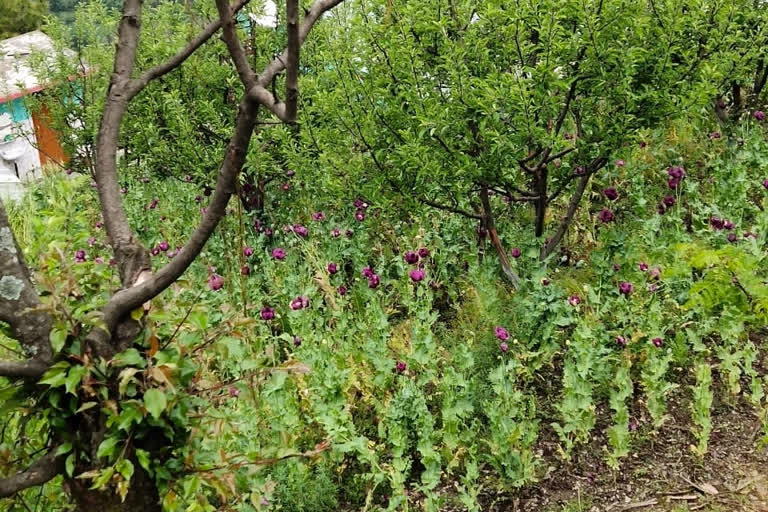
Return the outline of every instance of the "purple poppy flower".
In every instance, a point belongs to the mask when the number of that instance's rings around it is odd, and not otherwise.
[[[289,191],[290,189],[290,184],[286,183],[282,183],[280,186],[281,190],[285,191]]]
[[[243,253],[245,257],[250,257],[254,254],[254,250],[252,247],[248,246],[243,249]]]
[[[303,238],[307,238],[308,234],[308,230],[305,226],[297,224],[293,226],[293,232],[297,235]]]
[[[766,179],[762,182],[762,186],[763,185],[765,189],[768,189],[768,179]]]
[[[640,262],[638,265],[639,270],[642,271],[647,271],[649,267],[649,265],[645,262]]]
[[[396,371],[398,374],[402,374],[406,371],[407,367],[406,363],[402,361],[398,361],[395,366]]]
[[[103,227],[103,223],[99,221],[99,222],[96,223],[95,226],[96,229],[101,229]]]
[[[544,278],[541,280],[541,284],[544,286],[548,286],[550,284],[550,280],[546,278]]]
[[[338,272],[338,268],[336,263],[332,262],[327,265],[327,269],[328,273],[332,275],[337,273]]]
[[[108,262],[108,264],[112,266],[116,265],[116,260],[114,258],[110,258]]]
[[[362,269],[361,273],[362,277],[366,278],[370,278],[370,277],[375,274],[371,266],[367,266]]]
[[[186,176],[185,174],[185,182],[190,183],[192,180],[192,176],[187,174]]]
[[[246,276],[250,275],[250,271],[251,271],[250,267],[247,265],[243,265],[241,268],[241,275]]]
[[[657,337],[652,339],[652,342],[655,347],[660,348],[663,346],[663,340],[661,337]]]
[[[303,339],[299,336],[294,336],[293,339],[293,343],[295,347],[299,347],[302,343]]]
[[[521,254],[521,249],[517,247],[515,247],[511,249],[510,253],[512,257],[516,259],[520,257],[522,253]]]
[[[735,233],[729,233],[726,238],[730,243],[734,243],[737,241],[737,237]]]
[[[273,308],[266,306],[264,306],[261,311],[260,315],[263,320],[269,320],[274,319],[275,315],[275,312]]]
[[[648,287],[648,291],[652,293],[656,292],[658,288],[658,285],[655,283],[649,283],[647,289]]]
[[[160,254],[160,248],[156,246],[150,250],[150,252],[152,256],[156,256]]]
[[[209,276],[208,284],[210,289],[214,291],[220,290],[224,286],[224,281],[223,277],[219,275],[214,273]]]
[[[235,398],[236,398],[239,396],[240,392],[241,391],[234,386],[230,386],[229,389],[229,393],[230,397]]]
[[[616,337],[616,343],[621,346],[626,346],[627,342],[627,339],[623,336],[620,335]]]
[[[568,301],[570,305],[575,306],[579,305],[581,301],[580,297],[576,295],[573,295],[569,297]]]
[[[669,168],[667,172],[669,176],[675,178],[682,180],[686,175],[684,168],[679,166],[673,166]]]
[[[617,161],[616,159],[615,165],[618,167],[624,167],[626,164],[624,160],[620,159],[618,159]]]
[[[155,209],[159,202],[159,200],[158,198],[154,198],[150,203],[149,205],[149,209]]]
[[[676,198],[673,196],[669,195],[664,197],[662,201],[665,207],[671,208],[672,207],[676,204]]]
[[[161,251],[166,252],[170,247],[167,241],[163,241],[159,243],[158,247]]]
[[[430,254],[430,251],[426,248],[423,247],[419,249],[418,252],[419,257],[423,258],[427,258]]]
[[[94,260],[95,263],[100,264],[104,264],[104,259],[101,257],[96,257]]]
[[[286,251],[282,248],[279,247],[272,250],[272,257],[275,259],[280,260],[284,260],[286,256]]]
[[[710,138],[713,140],[717,140],[721,138],[721,134],[719,131],[715,131],[710,134]]]
[[[723,229],[725,224],[724,220],[716,216],[712,216],[710,220],[710,225],[711,225],[713,229],[718,230]]]
[[[733,222],[729,220],[725,220],[723,225],[724,229],[729,230],[733,230],[734,228],[735,227]]]
[[[316,212],[313,212],[311,216],[313,221],[321,221],[325,219],[325,215],[324,212],[320,211]]]
[[[418,262],[419,260],[419,256],[416,252],[412,251],[406,251],[403,256],[405,261],[409,264],[414,264]]]
[[[763,121],[765,118],[765,114],[763,111],[757,110],[759,111],[755,111],[753,115],[756,120],[759,121]]]
[[[198,195],[195,197],[195,201],[199,203],[203,201],[203,197],[200,195]]]
[[[496,326],[494,330],[494,333],[497,339],[504,341],[508,340],[510,336],[508,332],[504,327],[500,326]]]
[[[79,263],[85,262],[87,257],[86,252],[85,250],[80,249],[75,252],[75,261]]]
[[[92,247],[95,243],[96,241],[94,237],[90,237],[88,240],[88,245]]]
[[[418,269],[413,269],[415,270],[411,270],[409,274],[412,281],[416,282],[420,282],[421,281],[425,278],[425,274],[424,270]]]
[[[365,215],[364,210],[356,210],[355,214],[355,218],[356,220],[361,222],[365,219]]]
[[[353,204],[356,209],[367,209],[369,205],[366,202],[359,198],[357,198],[354,202]]]
[[[661,274],[661,268],[659,267],[654,267],[650,269],[649,274],[650,278],[653,279],[659,279]]]
[[[614,187],[609,187],[605,189],[604,189],[603,193],[606,198],[611,201],[614,201],[618,199],[619,195],[618,190]]]
[[[339,294],[339,295],[344,296],[347,294],[347,288],[344,286],[339,286],[337,290]]]
[[[349,229],[348,228],[345,232],[345,236],[348,238],[352,238],[354,234],[353,230]]]
[[[585,174],[585,168],[582,166],[577,166],[575,169],[575,173],[576,175],[581,176]]]
[[[677,189],[680,184],[681,180],[680,178],[670,177],[667,182],[670,189]]]
[[[337,228],[333,228],[331,231],[331,235],[333,238],[337,238],[341,235],[341,231]]]
[[[272,236],[273,232],[274,231],[270,228],[268,227],[264,229],[264,234],[269,237]]]
[[[507,343],[503,341],[499,344],[499,347],[502,353],[507,353],[509,349],[509,347]]]
[[[127,193],[127,188],[123,187],[120,190],[121,194],[126,195]]]
[[[290,178],[291,177],[295,176],[296,173],[295,170],[289,169],[285,172],[286,176]]]
[[[624,295],[628,296],[632,293],[634,288],[632,284],[633,283],[625,282],[621,282],[619,285],[619,292]]]
[[[660,215],[664,215],[666,211],[666,208],[664,203],[659,203],[657,206],[657,213]]]
[[[599,218],[601,222],[606,223],[612,222],[615,218],[614,214],[611,210],[606,208],[606,209],[601,210],[599,214]]]
[[[290,302],[290,308],[293,310],[299,310],[303,308],[304,306],[301,297],[297,297]]]
[[[370,288],[374,289],[378,287],[380,283],[380,277],[379,275],[374,273],[368,278],[368,282],[369,288]]]

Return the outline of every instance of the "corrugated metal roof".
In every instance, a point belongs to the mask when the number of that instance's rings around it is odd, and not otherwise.
[[[0,41],[0,104],[11,100],[43,89],[46,85],[44,81],[35,76],[30,64],[30,57],[35,53],[41,53],[54,58],[54,43],[47,35],[40,31],[33,31]],[[70,50],[66,50],[67,54],[76,55]]]

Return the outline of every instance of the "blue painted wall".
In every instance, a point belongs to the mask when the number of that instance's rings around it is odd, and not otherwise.
[[[29,119],[30,115],[24,104],[23,98],[18,98],[0,105],[0,113],[10,113],[14,122],[22,122]]]

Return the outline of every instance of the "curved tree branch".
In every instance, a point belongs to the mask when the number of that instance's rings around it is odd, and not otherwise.
[[[286,115],[288,122],[295,122],[297,114],[298,86],[298,71],[300,52],[299,29],[298,0],[286,0],[287,42],[286,52],[287,52],[285,93]]]
[[[200,47],[212,37],[221,27],[221,17],[209,24],[193,39],[182,49],[176,54],[163,63],[149,69],[142,73],[140,77],[131,80],[127,87],[127,91],[128,101],[144,89],[149,82],[163,76],[178,67]],[[236,13],[251,1],[249,0],[238,0],[231,6],[231,13]]]
[[[0,479],[0,498],[4,498],[9,497],[25,489],[44,484],[62,472],[59,463],[55,454],[56,448],[54,448],[45,455],[32,464],[29,468],[8,478]]]
[[[216,4],[219,12],[222,28],[222,36],[234,63],[241,80],[247,90],[254,86],[256,80],[256,76],[249,64],[247,58],[237,35],[232,11],[229,4],[229,0],[216,0]]]

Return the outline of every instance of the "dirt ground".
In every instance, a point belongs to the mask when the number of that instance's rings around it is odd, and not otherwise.
[[[717,403],[712,415],[713,430],[707,455],[699,460],[689,448],[694,439],[690,431],[688,403],[683,398],[671,397],[669,404],[670,420],[655,433],[648,432],[649,419],[641,416],[632,418],[638,429],[633,437],[633,449],[619,472],[613,472],[605,465],[603,449],[607,440],[598,433],[590,446],[582,447],[569,464],[554,456],[546,457],[547,445],[551,444],[553,455],[556,439],[541,441],[550,471],[538,484],[531,485],[513,496],[489,493],[483,496],[483,511],[494,512],[616,512],[626,511],[649,512],[655,511],[676,512],[694,511],[713,512],[768,512],[768,448],[758,448],[756,442],[763,432],[753,406]]]

